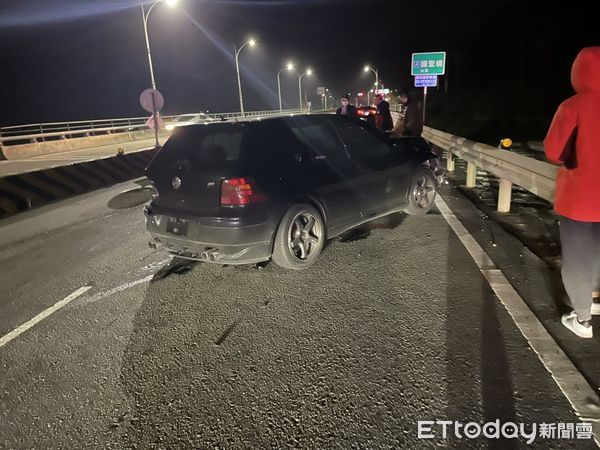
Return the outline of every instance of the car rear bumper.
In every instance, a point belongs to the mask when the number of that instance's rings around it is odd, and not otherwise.
[[[239,219],[223,219],[215,221],[212,217],[209,222],[200,218],[179,219],[168,215],[154,213],[145,208],[146,228],[152,238],[148,245],[182,258],[220,264],[249,264],[268,260],[272,253],[272,239],[274,227],[269,220],[258,221],[243,221]]]

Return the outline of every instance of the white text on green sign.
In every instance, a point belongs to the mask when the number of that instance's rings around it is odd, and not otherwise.
[[[445,68],[446,52],[428,52],[424,53],[412,53],[411,75],[445,75]]]

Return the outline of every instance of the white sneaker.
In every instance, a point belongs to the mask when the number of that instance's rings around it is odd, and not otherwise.
[[[594,298],[591,308],[591,314],[594,315],[600,315],[600,299]]]
[[[571,331],[578,336],[582,338],[593,338],[593,330],[591,325],[586,326],[579,322],[577,318],[577,314],[573,311],[565,314],[561,317],[562,324]]]

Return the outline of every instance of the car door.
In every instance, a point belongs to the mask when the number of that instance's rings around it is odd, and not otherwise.
[[[409,174],[408,166],[403,163],[405,155],[393,148],[392,144],[387,136],[358,121],[335,116],[332,120],[344,143],[346,148],[359,170],[357,182],[365,193],[363,211],[366,217],[374,217],[402,207],[405,202],[405,196],[406,184]]]
[[[329,236],[334,236],[360,222],[363,216],[361,205],[363,204],[364,192],[358,184],[357,179],[359,172],[357,166],[350,158],[336,131],[325,116],[300,116],[288,120],[292,132],[308,151],[311,159],[310,165],[306,166],[303,174],[305,181],[324,204],[327,216]]]

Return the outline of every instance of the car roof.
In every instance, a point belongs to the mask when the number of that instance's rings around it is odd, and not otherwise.
[[[254,124],[269,123],[279,122],[296,118],[323,118],[335,116],[334,113],[296,113],[292,114],[286,115],[269,116],[258,118],[248,118],[241,120],[233,120],[219,121],[219,120],[207,122],[195,123],[183,123],[176,127],[176,129],[203,127],[217,127],[226,128],[224,127],[254,126]]]

